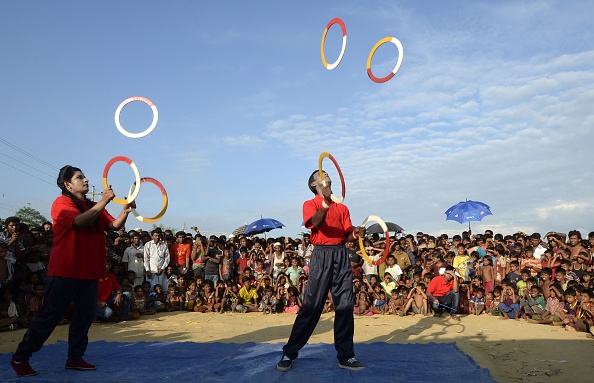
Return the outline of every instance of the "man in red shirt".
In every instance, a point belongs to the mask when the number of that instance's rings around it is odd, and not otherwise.
[[[112,265],[112,260],[106,260],[106,272],[104,278],[99,278],[98,289],[98,293],[96,313],[97,318],[104,320],[111,318],[114,313],[114,309],[119,308],[119,320],[129,320],[130,305],[132,300],[132,294],[129,292],[123,292],[121,287],[117,280],[116,276],[110,272]]]
[[[455,319],[460,320],[456,313],[459,301],[458,288],[458,278],[455,274],[455,269],[451,266],[447,266],[444,271],[443,275],[439,275],[433,278],[430,282],[426,292],[427,297],[436,316],[441,317],[443,313],[446,309],[450,311],[451,316]]]
[[[185,232],[181,231],[176,233],[176,242],[170,247],[169,252],[172,260],[175,264],[179,272],[179,275],[185,275],[190,268],[190,260],[192,249],[191,245],[189,243],[185,243]]]
[[[296,318],[289,340],[283,348],[283,355],[276,368],[283,372],[291,370],[292,360],[298,357],[298,352],[307,342],[317,325],[330,289],[335,309],[334,335],[339,367],[351,370],[361,370],[365,366],[355,359],[353,342],[354,324],[353,310],[354,300],[352,282],[352,270],[345,242],[358,240],[359,236],[365,235],[365,227],[354,228],[351,222],[349,209],[343,204],[333,203],[330,178],[325,172],[322,180],[318,171],[314,171],[309,178],[308,185],[316,197],[303,203],[303,219],[305,227],[311,230],[311,242],[314,246],[310,261],[309,279],[305,292],[303,305]]]

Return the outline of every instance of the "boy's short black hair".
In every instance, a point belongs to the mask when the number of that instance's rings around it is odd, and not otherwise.
[[[477,293],[482,293],[484,296],[485,292],[484,288],[478,287],[480,288],[476,288],[474,291]]]
[[[569,287],[568,287],[563,294],[565,296],[572,296],[576,297],[577,296],[577,292],[575,288]]]
[[[529,275],[531,274],[529,269],[528,268],[524,268],[521,270],[521,274],[523,275],[525,274]]]
[[[541,270],[541,274],[546,274],[550,276],[552,276],[552,269],[548,267],[546,267]]]

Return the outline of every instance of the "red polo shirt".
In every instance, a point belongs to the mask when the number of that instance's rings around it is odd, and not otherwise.
[[[315,228],[311,222],[312,217],[322,206],[323,197],[317,195],[314,199],[305,201],[303,205],[303,219],[305,227],[311,230],[311,243],[315,245],[336,245],[344,243],[347,236],[354,230],[350,218],[350,213],[347,207],[343,204],[332,203],[326,215],[326,219],[319,228]]]
[[[112,273],[108,273],[107,275],[104,275],[104,277],[99,279],[98,288],[98,302],[106,302],[110,299],[113,292],[117,292],[121,287],[117,280],[116,276]]]
[[[447,295],[451,291],[453,290],[454,282],[453,278],[449,283],[445,283],[445,278],[442,274],[441,276],[434,277],[430,282],[427,288],[427,292],[435,297],[439,297]]]
[[[53,221],[54,240],[50,255],[47,275],[81,279],[99,279],[104,277],[106,260],[104,231],[108,230],[108,226],[114,219],[104,208],[99,216],[100,227],[98,231],[91,231],[86,227],[77,227],[72,223],[76,217],[81,214],[72,199],[63,195],[56,198],[52,206],[51,213]],[[85,210],[90,209],[84,205]]]

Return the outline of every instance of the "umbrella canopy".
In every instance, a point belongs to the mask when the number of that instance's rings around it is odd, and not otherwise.
[[[247,224],[246,224],[239,227],[234,230],[233,230],[232,234],[235,236],[239,236],[244,234],[245,230],[248,226]]]
[[[376,233],[381,234],[385,233],[379,224],[380,223],[375,223],[368,228],[366,229],[366,233],[370,234],[374,234]],[[385,222],[389,232],[395,232],[395,233],[404,231],[404,229],[400,226],[394,223],[390,222]]]
[[[263,233],[270,231],[274,229],[286,226],[279,221],[275,219],[269,218],[262,218],[249,224],[244,231],[244,235],[251,235]]]
[[[466,200],[467,201],[460,202],[446,210],[446,220],[453,220],[461,223],[473,221],[481,221],[484,217],[488,215],[492,215],[490,208],[487,204],[478,201]],[[470,229],[470,222],[469,227]]]

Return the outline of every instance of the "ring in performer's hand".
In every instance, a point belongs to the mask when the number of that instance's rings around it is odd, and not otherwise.
[[[403,47],[401,43],[397,38],[393,37],[385,37],[376,43],[370,52],[367,61],[366,67],[369,78],[374,82],[379,83],[383,83],[389,81],[399,70],[403,60]],[[378,78],[372,74],[371,65],[372,58],[376,50],[383,44],[390,42],[395,44],[398,49],[399,56],[396,65],[390,74],[382,78]]]
[[[141,138],[151,133],[155,128],[157,124],[158,120],[158,111],[154,103],[149,99],[145,97],[139,96],[134,96],[125,100],[120,104],[116,110],[114,118],[117,129],[125,136],[131,138]],[[153,112],[153,120],[151,124],[145,131],[138,133],[131,133],[125,130],[122,126],[120,122],[120,115],[122,110],[124,106],[134,101],[140,101],[144,102],[150,106]]]
[[[131,211],[136,218],[141,221],[146,223],[150,223],[155,222],[161,218],[165,213],[167,209],[168,205],[168,197],[165,189],[161,183],[155,179],[148,177],[144,177],[140,179],[140,183],[147,182],[151,183],[157,186],[160,190],[162,194],[163,198],[163,204],[161,209],[159,213],[155,216],[151,218],[144,217],[139,214],[138,213],[135,208],[132,208]],[[129,192],[130,196],[135,191],[137,183],[134,183],[131,187]]]
[[[320,153],[318,164],[319,176],[322,181],[324,188],[326,185],[325,176],[322,167],[322,162],[325,157],[328,157],[332,161],[336,168],[338,172],[341,181],[342,193],[341,197],[335,197],[333,193],[331,196],[332,201],[336,203],[342,203],[345,197],[346,193],[346,189],[345,184],[344,177],[340,168],[337,162],[333,156],[327,152]]]
[[[138,185],[128,197],[128,199],[113,198],[113,202],[121,205],[125,205],[131,203],[137,196],[140,190],[140,185],[141,181],[139,171],[137,167],[134,162],[128,158],[123,156],[116,156],[109,161],[106,166],[103,173],[103,183],[104,189],[108,189],[109,185],[107,181],[107,177],[109,170],[114,163],[121,161],[125,162],[130,165],[135,175],[135,183]]]
[[[367,262],[372,265],[379,265],[384,262],[389,254],[390,248],[390,239],[388,230],[387,226],[383,220],[379,216],[373,215],[369,215],[363,222],[361,226],[366,226],[370,221],[377,222],[384,231],[385,238],[386,238],[384,254],[379,260],[373,261],[368,255],[365,250],[362,236],[359,237],[359,244],[362,255]]]

